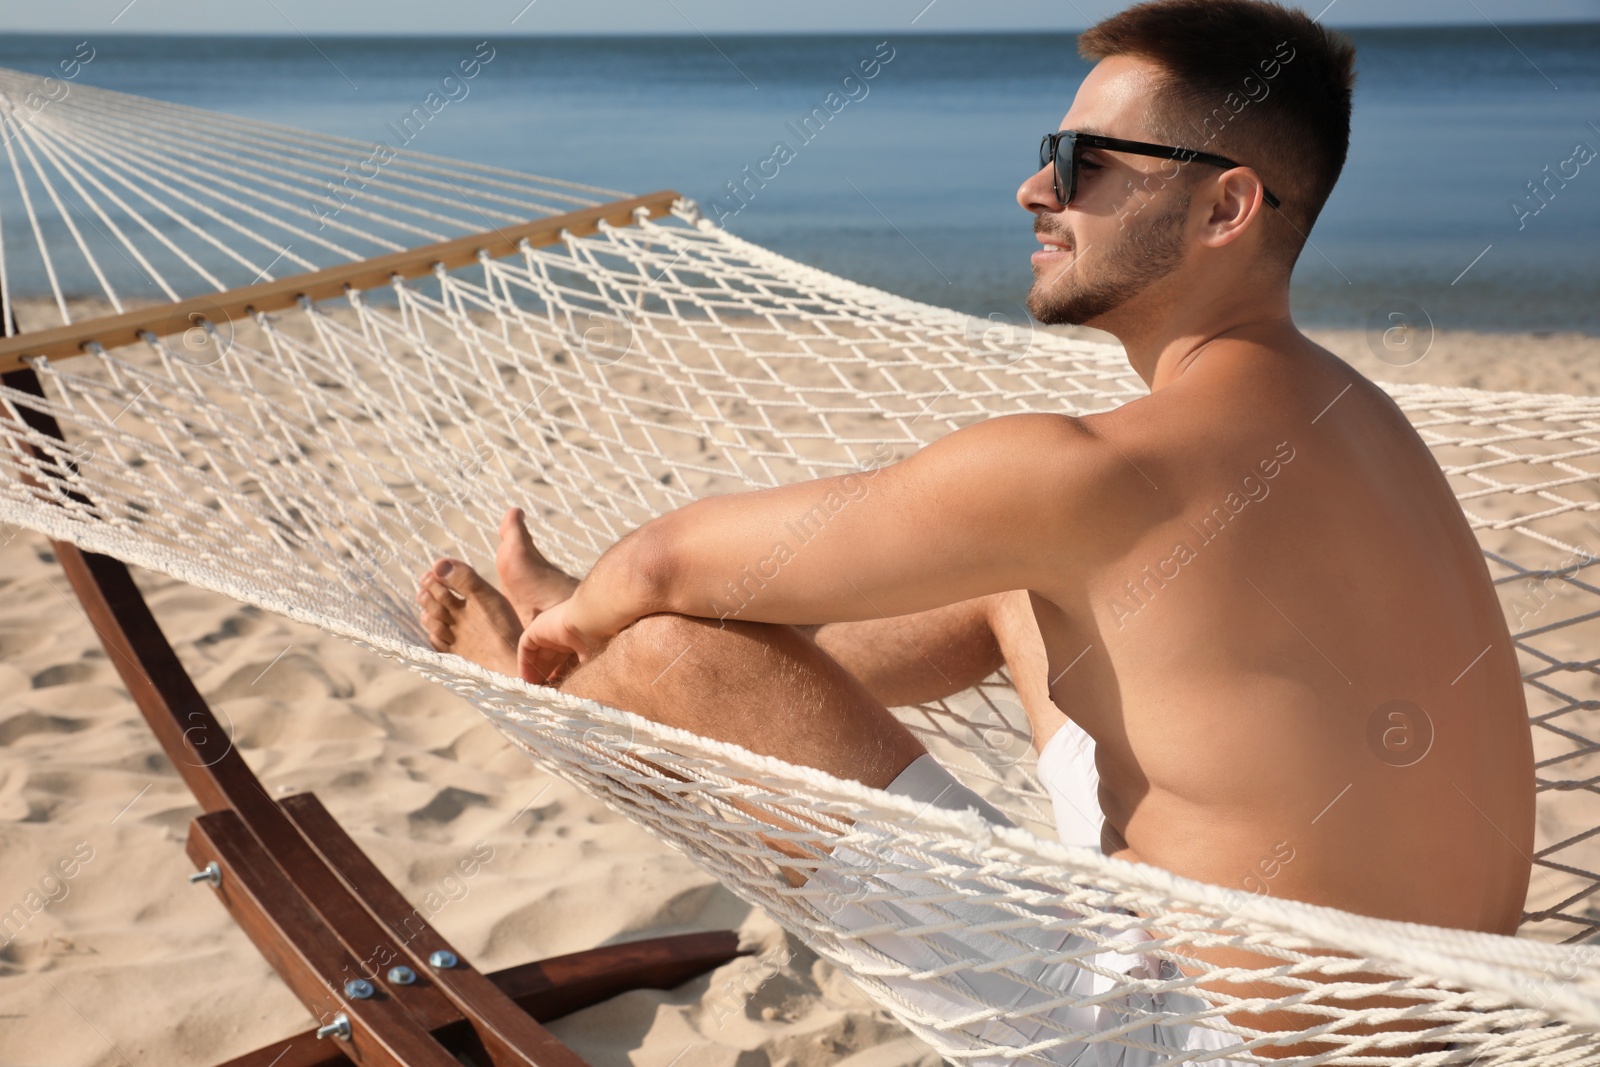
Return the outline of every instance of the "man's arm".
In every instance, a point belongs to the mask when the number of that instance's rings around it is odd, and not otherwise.
[[[538,617],[523,638],[524,671],[539,675],[536,662],[564,649],[586,657],[632,621],[656,613],[800,624],[890,619],[1011,590],[1068,588],[1098,551],[1103,524],[1083,521],[1090,515],[1116,513],[1130,476],[1117,451],[1080,419],[1054,415],[1021,415],[993,419],[950,434],[900,463],[880,469],[773,489],[704,499],[654,520],[624,538],[600,559],[569,600]]]

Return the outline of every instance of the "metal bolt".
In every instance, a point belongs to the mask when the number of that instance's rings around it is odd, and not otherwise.
[[[344,987],[346,996],[353,1000],[358,1000],[371,998],[375,991],[373,984],[368,980],[360,978],[346,980]]]
[[[459,963],[458,957],[452,952],[447,950],[436,950],[429,956],[429,963],[435,970],[441,970],[453,968]]]
[[[207,882],[215,886],[220,886],[222,874],[219,864],[215,862],[210,862],[204,868],[188,877],[188,881],[192,884]]]
[[[348,1017],[341,1012],[328,1024],[317,1029],[316,1036],[319,1040],[330,1037],[346,1041],[350,1040],[351,1028]]]
[[[417,977],[414,971],[407,966],[400,965],[391,968],[387,973],[387,978],[390,983],[396,985],[409,985],[415,983]]]

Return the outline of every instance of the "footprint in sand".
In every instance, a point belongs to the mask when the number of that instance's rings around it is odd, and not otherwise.
[[[218,686],[205,694],[212,704],[253,697],[280,700],[302,700],[320,698],[346,699],[353,695],[354,687],[347,679],[334,676],[313,657],[297,653],[286,653],[276,657],[249,662],[235,670]]]
[[[429,822],[439,824],[449,823],[458,817],[470,806],[485,804],[487,799],[484,795],[451,787],[446,787],[438,792],[427,804],[413,812],[409,813],[408,818],[416,822]]]
[[[32,686],[36,689],[86,682],[93,678],[96,672],[93,666],[82,661],[59,664],[49,667],[33,675]]]
[[[9,746],[24,737],[36,734],[51,734],[64,735],[81,731],[89,725],[87,721],[68,718],[63,716],[42,714],[35,711],[27,711],[0,721],[0,747]]]
[[[12,630],[0,631],[0,660],[9,662],[30,652],[44,644],[55,639],[55,635],[44,627],[25,630]]]

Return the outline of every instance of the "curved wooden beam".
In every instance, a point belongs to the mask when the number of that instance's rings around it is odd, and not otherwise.
[[[670,189],[656,192],[325,269],[51,329],[0,338],[0,373],[22,367],[26,358],[44,356],[60,359],[82,354],[90,343],[110,348],[134,344],[146,333],[163,336],[184,332],[203,321],[224,322],[258,311],[267,312],[294,306],[302,297],[318,300],[341,297],[347,288],[370,289],[388,285],[396,277],[410,279],[431,273],[437,264],[451,270],[475,263],[481,251],[496,259],[515,254],[524,240],[535,246],[557,243],[563,229],[578,237],[598,232],[600,221],[619,227],[635,223],[634,212],[643,207],[652,215],[668,213],[682,195]]]
[[[512,967],[488,975],[489,979],[539,1023],[549,1022],[633,989],[671,989],[749,952],[738,949],[738,936],[729,930],[662,937],[602,947]],[[351,1061],[309,1030],[221,1064],[217,1067],[341,1067]]]

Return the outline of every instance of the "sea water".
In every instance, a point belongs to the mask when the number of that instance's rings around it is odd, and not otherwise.
[[[1057,127],[1086,69],[1069,34],[881,34],[874,35],[491,38],[492,60],[408,145],[413,149],[635,192],[673,188],[696,199],[734,233],[823,269],[918,300],[1015,320],[1030,281],[1031,220],[1015,202],[1016,186],[1036,168],[1040,135]],[[1577,145],[1600,151],[1600,24],[1490,27],[1350,30],[1360,53],[1349,163],[1297,266],[1293,294],[1297,316],[1308,325],[1363,327],[1397,308],[1423,312],[1439,328],[1600,331],[1600,161],[1574,164]],[[482,38],[93,37],[94,58],[77,76],[84,83],[370,141],[396,142],[395,128]],[[76,48],[78,37],[0,36],[0,65],[44,74]],[[20,278],[16,292],[43,291],[41,279]]]

